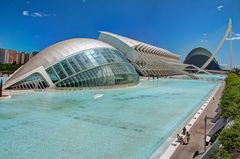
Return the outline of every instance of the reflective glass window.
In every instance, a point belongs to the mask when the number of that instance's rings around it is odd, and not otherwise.
[[[120,52],[116,50],[114,50],[115,54],[125,62],[128,62],[127,58]]]
[[[94,65],[92,63],[86,54],[87,53],[88,55],[88,52],[83,52],[85,53],[80,54],[80,58],[81,57],[83,62],[87,67],[88,68],[92,67]]]
[[[122,53],[114,49],[106,48],[98,48],[96,49],[91,49],[80,52],[76,55],[60,62],[61,63],[53,66],[52,70],[47,70],[48,74],[52,74],[61,78],[57,80],[59,81],[61,79],[66,78],[63,82],[62,80],[57,86],[66,87],[85,87],[104,86],[118,84],[123,84],[133,82],[137,82],[139,77],[134,68],[131,64],[129,64],[127,60]],[[72,75],[75,73],[77,73],[73,76]],[[68,78],[65,77],[72,76]]]
[[[92,57],[96,60],[99,65],[106,63],[107,63],[107,61],[103,55],[102,54],[102,50],[98,49],[96,49],[95,49],[93,54],[92,52]]]
[[[49,67],[46,71],[48,74],[53,83],[57,82],[58,80],[59,82],[59,79],[55,73],[52,67]]]
[[[74,56],[74,57],[82,69],[84,70],[88,67],[84,64],[83,60],[83,58],[82,60],[80,55],[78,55]]]
[[[91,63],[91,65],[97,66],[98,64],[95,59],[92,55],[94,54],[94,50],[89,50],[85,52],[86,57],[87,56]]]
[[[62,66],[69,76],[73,74],[73,72],[70,67],[67,61],[66,60],[62,60],[64,61],[61,61],[61,64]]]
[[[53,67],[60,78],[62,79],[66,78],[66,76],[63,70],[62,69],[62,68],[59,63],[58,63],[53,66]]]
[[[80,71],[80,67],[79,69],[80,66],[76,66],[78,65],[76,64],[74,59],[72,58],[68,58],[68,60],[70,64],[75,71],[75,72],[79,72]]]

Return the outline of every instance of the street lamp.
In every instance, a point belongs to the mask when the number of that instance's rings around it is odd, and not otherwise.
[[[205,123],[204,128],[204,152],[206,152],[206,140],[207,134],[206,136],[207,123],[207,119],[215,119],[211,117],[209,117],[206,115],[204,119],[205,122],[203,123]]]
[[[0,97],[2,97],[2,80],[1,78],[0,85]]]

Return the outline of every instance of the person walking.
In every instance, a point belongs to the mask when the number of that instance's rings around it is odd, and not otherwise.
[[[188,131],[186,134],[187,142],[188,145],[190,140],[190,135]]]
[[[184,125],[182,132],[183,135],[187,134],[186,133],[186,129]]]

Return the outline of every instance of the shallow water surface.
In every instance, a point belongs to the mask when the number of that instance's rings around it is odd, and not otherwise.
[[[7,159],[18,158],[28,158],[35,159],[50,158],[54,159],[65,158],[79,158],[84,159],[103,158],[112,158],[116,159],[129,158],[133,159],[148,158],[173,132],[178,126],[182,124],[191,113],[196,110],[201,103],[216,86],[216,83],[204,81],[182,80],[159,79],[154,81],[142,81],[139,85],[129,88],[114,89],[110,90],[86,91],[46,92],[37,92],[21,95],[16,95],[9,99],[0,101],[0,150],[1,158]]]

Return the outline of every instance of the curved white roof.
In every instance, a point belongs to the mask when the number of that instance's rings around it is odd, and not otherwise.
[[[100,31],[101,34],[103,34],[111,36],[120,40],[126,44],[130,47],[135,48],[137,50],[139,50],[139,48],[145,49],[142,51],[148,51],[148,53],[151,49],[151,53],[154,49],[155,50],[157,54],[158,53],[162,55],[174,57],[172,58],[179,58],[179,55],[173,53],[165,49],[153,46],[152,45],[137,41],[137,40],[132,39],[125,37],[119,35],[104,31]]]
[[[32,70],[42,66],[46,68],[57,62],[62,60],[80,51],[95,48],[100,48],[98,47],[105,48],[114,48],[108,44],[98,40],[85,38],[74,38],[76,39],[72,39],[59,42],[43,50],[32,58],[24,65],[11,76],[6,82],[6,83],[27,73]]]
[[[125,37],[112,33],[104,31],[100,31],[100,33],[109,35],[118,39],[122,41],[128,45],[128,46],[133,47],[134,47],[142,43],[143,42],[140,42],[136,40]]]

